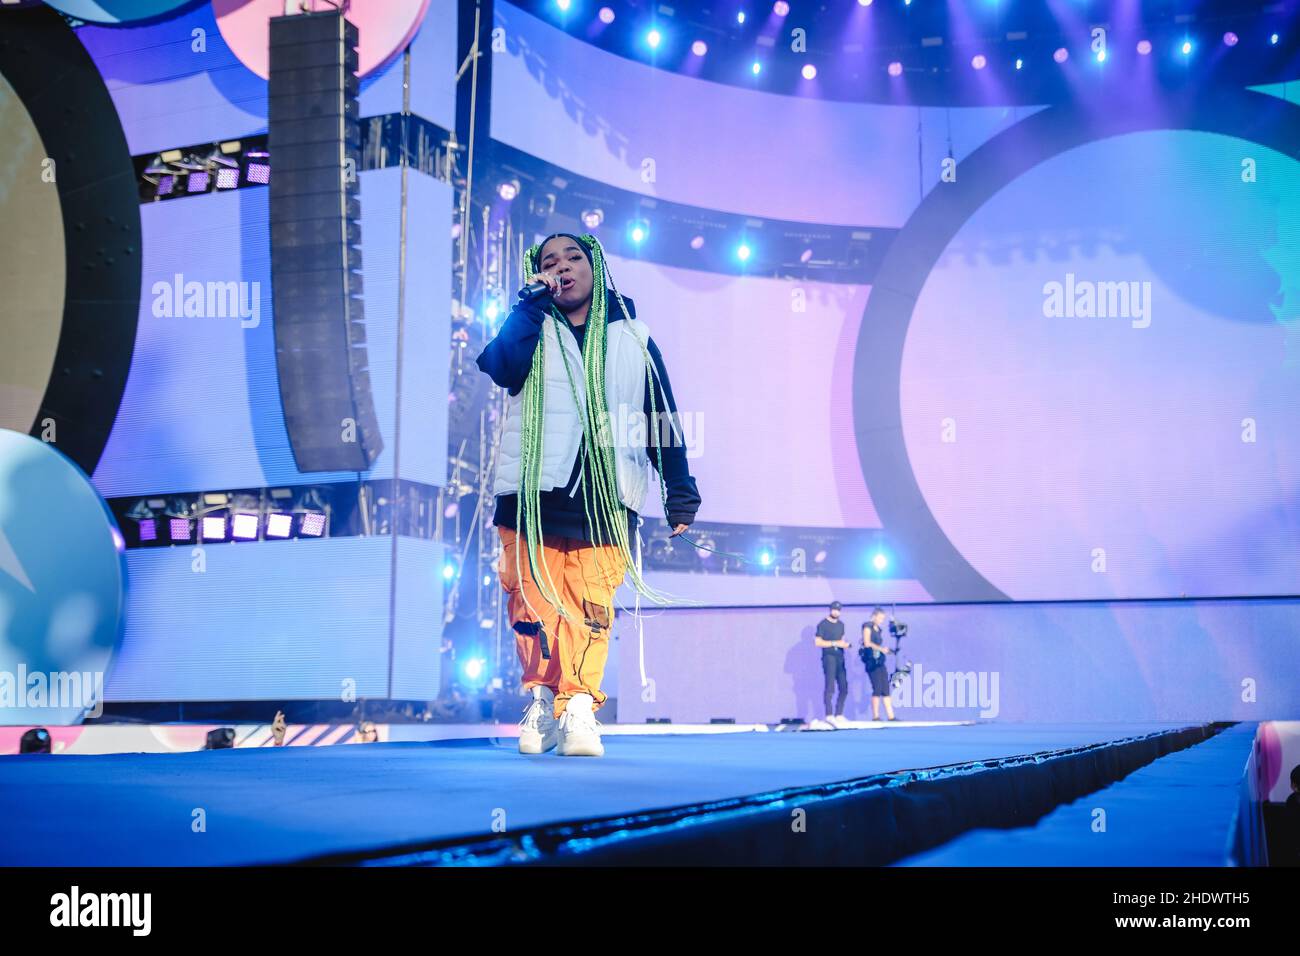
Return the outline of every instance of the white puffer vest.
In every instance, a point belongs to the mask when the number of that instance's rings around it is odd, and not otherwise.
[[[642,346],[649,342],[650,332],[641,320],[625,318],[607,323],[606,360],[606,397],[615,444],[619,498],[626,507],[639,512],[646,493],[648,458],[644,442],[627,442],[628,435],[645,437],[646,427],[628,429],[626,425],[644,415],[646,361]],[[582,443],[582,420],[578,411],[586,412],[584,365],[574,335],[560,332],[558,321],[549,315],[542,325],[545,344],[544,372],[545,376],[543,458],[539,491],[549,491],[569,481]],[[519,492],[521,431],[524,391],[509,396],[493,491],[494,495]],[[574,379],[572,389],[559,351],[563,347]],[[577,389],[577,405],[573,393]]]

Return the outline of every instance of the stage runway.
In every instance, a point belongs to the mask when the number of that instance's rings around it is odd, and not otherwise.
[[[897,791],[901,785],[962,787],[960,800],[974,808],[973,781],[998,774],[1039,772],[1041,797],[1043,767],[1074,768],[1060,778],[1079,793],[1111,783],[1079,773],[1083,758],[1091,768],[1143,747],[1143,763],[1156,758],[1152,740],[1167,751],[1196,743],[1208,733],[1181,723],[1063,725],[991,724],[919,727],[887,726],[868,731],[608,735],[603,759],[518,755],[513,738],[487,738],[319,747],[255,748],[175,754],[37,755],[0,757],[0,865],[233,865],[302,862],[546,862],[550,851],[527,836],[548,829],[577,837],[590,821],[620,821],[675,808],[664,820],[681,832],[685,822],[728,821],[730,811],[776,814],[785,820],[795,805],[844,804],[855,793]],[[462,856],[446,856],[446,846],[459,842]],[[953,769],[880,778],[930,768]]]

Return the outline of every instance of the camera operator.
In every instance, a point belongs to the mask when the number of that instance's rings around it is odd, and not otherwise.
[[[886,656],[893,652],[884,645],[884,624],[886,616],[882,608],[876,606],[862,629],[862,646],[859,651],[872,687],[871,707],[873,720],[879,720],[880,703],[883,699],[887,719],[891,721],[897,720],[893,710]]]

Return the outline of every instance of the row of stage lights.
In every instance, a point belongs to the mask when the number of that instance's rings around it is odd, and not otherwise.
[[[657,27],[652,27],[643,33],[643,41],[651,51],[656,51],[664,44],[665,34]],[[1174,44],[1175,54],[1189,59],[1196,49],[1196,42],[1188,36]],[[699,59],[708,53],[707,43],[697,38],[690,46],[691,53]],[[983,70],[989,63],[988,56],[980,52],[971,58],[971,67],[977,70]],[[1147,56],[1153,52],[1153,43],[1147,39],[1142,39],[1135,45],[1138,55]],[[885,67],[891,77],[901,76],[904,71],[903,61],[893,60]],[[610,7],[602,7],[598,13],[598,20],[607,25],[614,21],[616,15]],[[789,4],[783,0],[777,0],[772,9],[774,16],[783,17],[789,14]],[[817,66],[806,62],[799,72],[806,81],[817,77]],[[1053,60],[1060,65],[1069,60],[1069,49],[1060,46],[1053,52]],[[1241,38],[1234,32],[1227,31],[1221,41],[1228,47],[1235,47]],[[554,0],[560,12],[568,12],[572,5],[571,0]],[[755,59],[750,66],[751,74],[758,76],[762,71],[762,63]],[[1104,48],[1091,55],[1098,62],[1105,62],[1107,55]],[[1273,32],[1267,37],[1269,45],[1276,46],[1280,40],[1280,34]],[[1024,58],[1015,58],[1014,67],[1017,71],[1024,69]],[[742,11],[737,13],[737,23],[746,23],[746,14]],[[857,0],[859,6],[868,7],[872,5],[872,0]],[[903,0],[903,6],[911,6],[911,0]]]
[[[263,149],[251,149],[244,151],[240,141],[228,141],[219,144],[206,154],[199,154],[179,149],[168,150],[158,154],[143,172],[143,179],[153,187],[153,200],[234,189],[246,184],[267,185],[270,177],[269,153]]]
[[[161,498],[139,500],[124,514],[134,526],[135,540],[130,544],[142,547],[229,541],[284,540],[292,538],[323,538],[329,534],[329,513],[327,507],[318,510],[295,506],[291,500],[292,492],[276,495],[272,497],[284,503],[240,500],[227,493],[206,493],[196,503],[171,501]]]

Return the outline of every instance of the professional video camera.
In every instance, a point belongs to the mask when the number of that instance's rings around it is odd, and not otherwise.
[[[896,690],[905,678],[911,673],[913,666],[911,659],[904,661],[899,654],[901,641],[908,633],[908,625],[897,620],[891,608],[889,630],[894,640],[894,652],[892,656],[894,661],[894,667],[890,674],[890,687]]]

